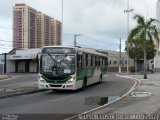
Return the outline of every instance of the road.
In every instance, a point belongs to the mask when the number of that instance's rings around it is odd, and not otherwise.
[[[0,88],[2,89],[3,88],[12,89],[20,87],[34,85],[34,87],[37,82],[38,75],[36,74],[20,74],[12,73],[8,75],[12,76],[12,78],[8,80],[6,80],[0,81]]]
[[[7,113],[20,114],[64,114],[71,114],[69,115],[81,113],[83,112],[94,108],[99,106],[101,105],[95,104],[89,104],[86,102],[86,98],[90,97],[101,96],[99,97],[116,96],[120,96],[124,94],[131,88],[134,83],[134,81],[123,78],[118,77],[114,75],[106,75],[102,78],[104,79],[103,83],[99,84],[96,84],[88,87],[84,90],[83,91],[79,90],[75,91],[59,91],[57,92],[49,91],[27,95],[19,96],[10,98],[0,99],[0,113],[3,114]],[[32,78],[27,78],[30,79]]]

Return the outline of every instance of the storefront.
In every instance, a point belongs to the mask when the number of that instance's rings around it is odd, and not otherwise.
[[[27,49],[25,50],[15,50],[14,54],[7,54],[6,69],[7,73],[15,72],[18,73],[34,73],[38,72],[38,53],[40,53],[41,49]]]

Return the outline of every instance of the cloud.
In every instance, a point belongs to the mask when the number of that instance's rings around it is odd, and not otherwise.
[[[117,48],[116,46],[109,46],[112,43],[117,44],[119,41],[120,36],[123,39],[122,42],[123,45],[127,35],[127,16],[123,11],[128,8],[127,7],[127,0],[63,0],[63,10],[64,29],[63,33],[65,34],[82,34],[82,35],[91,37],[98,40],[102,40],[105,42],[99,42],[98,46],[96,41],[95,43],[94,40],[87,39],[85,38],[79,37],[79,39],[83,39],[82,42],[78,41],[81,45],[82,43],[88,46],[99,47],[103,48],[107,48],[102,46],[108,46],[108,48],[114,50],[118,49]],[[15,3],[25,3],[30,6],[40,11],[61,21],[62,19],[62,0],[9,0],[11,1],[5,0],[0,0],[0,4],[1,8],[0,15],[1,21],[5,21],[1,25],[5,27],[10,27],[11,29],[11,30],[0,28],[1,30],[6,31],[6,32],[0,33],[1,37],[0,38],[3,38],[12,40],[12,34],[6,35],[8,31],[12,31],[12,7]],[[132,8],[135,10],[130,14],[129,25],[131,30],[134,27],[135,23],[132,18],[132,17],[135,13],[139,13],[145,16],[150,17],[154,17],[155,19],[156,0],[129,0],[130,2],[130,8]],[[72,44],[73,42],[73,35],[69,37],[65,35],[64,36],[63,44]]]

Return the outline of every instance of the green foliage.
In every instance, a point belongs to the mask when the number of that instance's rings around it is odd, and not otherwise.
[[[131,57],[135,56],[139,58],[142,58],[142,55],[140,54],[143,54],[144,62],[144,79],[147,79],[146,64],[147,57],[150,58],[150,57],[152,58],[155,54],[156,49],[154,49],[153,40],[158,46],[156,47],[159,47],[159,38],[156,26],[154,23],[159,21],[151,18],[150,19],[146,19],[141,15],[139,15],[137,14],[133,17],[135,21],[136,19],[137,25],[131,31],[131,32],[128,37],[128,43],[130,44],[131,50],[129,51],[128,49],[128,54],[129,52],[132,54]],[[136,48],[134,49],[132,49],[132,48]],[[147,55],[148,53],[148,57]],[[144,52],[141,52],[142,51]],[[137,55],[138,54],[140,55]]]
[[[138,40],[134,40],[133,40],[131,45],[130,43],[129,50],[129,57],[133,59],[136,59],[134,58],[139,59],[144,59],[144,55],[143,46]],[[146,41],[147,56],[147,59],[153,59],[156,53],[156,49],[154,44],[153,41]]]

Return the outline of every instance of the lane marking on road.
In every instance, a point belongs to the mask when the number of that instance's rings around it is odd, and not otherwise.
[[[141,80],[128,76],[124,76],[116,74],[118,75],[115,76],[131,79],[129,80],[134,80],[135,83],[134,84],[129,91],[120,97],[113,101],[104,105],[94,108],[88,111],[86,111],[84,112],[69,118],[63,119],[66,120],[74,120],[78,117],[82,115],[90,113],[105,107],[123,98],[128,95],[133,91],[139,87],[141,83]]]

